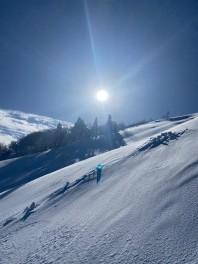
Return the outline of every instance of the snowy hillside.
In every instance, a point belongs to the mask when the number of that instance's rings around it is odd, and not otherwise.
[[[102,263],[143,264],[147,263],[174,264],[186,263],[191,264],[198,264],[198,197],[197,193],[198,183],[198,115],[194,114],[177,118],[173,118],[169,121],[155,121],[123,131],[123,135],[128,145],[96,156],[35,179],[35,164],[28,163],[26,170],[21,170],[21,180],[29,177],[30,181],[22,186],[2,191],[0,198],[0,263],[6,264],[45,263],[78,263],[95,264]],[[0,161],[0,174],[7,171],[10,178],[14,177],[14,166],[21,167],[27,166],[23,157],[17,159]],[[98,163],[104,164],[101,181],[97,184],[92,172]],[[54,163],[58,162],[59,153],[54,154]],[[38,167],[42,170],[37,156]],[[2,190],[5,182],[1,181]]]
[[[13,140],[15,140],[28,134],[37,131],[45,130],[46,129],[56,128],[59,122],[64,126],[72,125],[71,123],[54,119],[49,117],[41,116],[33,114],[29,114],[22,112],[10,110],[6,110],[0,109],[0,143],[8,144]]]

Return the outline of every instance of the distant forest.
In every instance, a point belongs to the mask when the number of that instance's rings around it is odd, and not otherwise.
[[[120,147],[121,145],[125,145],[124,141],[118,131],[124,129],[125,127],[124,123],[117,123],[113,121],[111,115],[109,115],[106,124],[102,125],[98,125],[98,119],[96,118],[92,126],[88,127],[85,123],[83,119],[79,117],[73,127],[64,127],[59,123],[56,129],[50,129],[42,131],[34,132],[24,137],[12,142],[7,146],[0,143],[0,160],[3,160],[36,153],[45,151],[65,146],[71,147],[76,145],[79,149],[82,142],[82,146],[87,146],[87,148],[97,149],[102,152],[106,150],[109,150]]]

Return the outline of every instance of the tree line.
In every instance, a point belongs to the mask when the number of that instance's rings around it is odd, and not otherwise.
[[[124,124],[122,123],[118,124],[117,122],[113,121],[110,114],[107,121],[104,125],[98,125],[98,120],[96,117],[93,124],[91,127],[87,126],[84,121],[81,117],[78,118],[73,127],[64,127],[59,123],[56,129],[50,129],[42,131],[34,132],[30,134],[15,141],[13,141],[7,146],[0,143],[0,160],[4,160],[9,158],[13,158],[45,151],[56,148],[64,146],[70,146],[77,143],[83,142],[87,142],[91,141],[93,147],[93,142],[97,142],[97,146],[102,142],[111,142],[108,148],[113,148],[118,147],[123,144],[123,141],[118,133],[119,130],[124,129]]]

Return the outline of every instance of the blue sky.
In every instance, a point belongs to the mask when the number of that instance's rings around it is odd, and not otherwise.
[[[142,119],[158,118],[168,110],[175,116],[198,111],[197,107],[198,95],[197,89],[198,77],[197,71],[198,67],[198,2],[190,0],[154,0],[97,0],[88,1],[74,0],[36,0],[32,1],[18,0],[0,0],[0,108],[18,110],[48,116],[73,122],[80,116],[88,122],[92,122],[96,116],[101,120],[109,114],[116,120],[128,123]],[[102,105],[95,98],[96,91],[101,87],[105,87],[109,92],[109,100]]]

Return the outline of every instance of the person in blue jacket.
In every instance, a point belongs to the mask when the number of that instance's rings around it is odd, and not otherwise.
[[[102,167],[103,167],[100,163],[97,167],[97,183],[100,181],[102,172]]]

